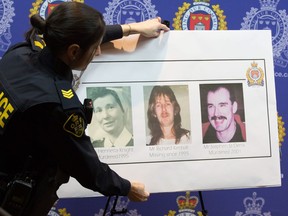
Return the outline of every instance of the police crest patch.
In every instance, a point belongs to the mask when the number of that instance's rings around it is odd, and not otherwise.
[[[76,114],[71,114],[70,116],[64,124],[63,127],[64,130],[69,133],[77,137],[81,137],[84,133],[85,128],[84,125],[84,119],[80,116]]]
[[[173,22],[172,26],[173,26],[175,30],[227,30],[227,22],[225,21],[226,17],[223,10],[221,10],[219,5],[211,5],[210,9],[210,0],[194,0],[192,7],[190,3],[184,2],[182,6],[178,8],[179,10],[175,14],[176,18],[173,18]]]
[[[113,0],[113,2],[108,2],[109,6],[105,8],[106,12],[107,13],[103,13],[104,20],[106,24],[126,24],[136,22],[140,22],[151,18],[155,18],[158,12],[158,11],[155,10],[155,5],[152,5],[150,0]]]

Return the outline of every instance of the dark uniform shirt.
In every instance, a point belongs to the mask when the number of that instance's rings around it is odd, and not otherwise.
[[[58,59],[55,58],[47,47],[39,52],[32,49],[30,43],[21,43],[12,48],[5,54],[0,62],[0,173],[5,173],[12,177],[17,173],[28,170],[35,181],[36,185],[44,179],[50,184],[50,176],[54,183],[54,193],[63,182],[67,182],[69,176],[76,178],[82,186],[105,195],[127,195],[130,189],[130,182],[120,177],[104,163],[100,162],[88,136],[85,135],[86,121],[84,111],[81,103],[72,88],[72,72],[70,68]],[[108,27],[103,42],[122,37],[121,26]],[[41,209],[41,200],[32,204],[34,209]],[[26,215],[43,215],[46,210],[36,214],[32,211]],[[61,170],[61,180],[53,178]],[[45,188],[42,194],[45,203]],[[28,156],[33,158],[28,164]]]

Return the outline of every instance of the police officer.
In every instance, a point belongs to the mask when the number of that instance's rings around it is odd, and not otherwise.
[[[60,185],[68,181],[69,176],[73,176],[85,187],[108,196],[115,195],[127,196],[131,201],[145,201],[150,196],[142,183],[129,181],[120,177],[104,163],[100,162],[89,138],[85,133],[86,126],[89,121],[85,115],[85,110],[72,88],[71,84],[73,79],[72,69],[84,71],[94,56],[100,54],[99,46],[103,42],[119,38],[134,33],[139,33],[147,37],[158,37],[160,28],[167,32],[169,28],[162,24],[160,18],[149,20],[143,22],[123,25],[105,26],[102,15],[94,9],[84,4],[75,2],[64,2],[55,8],[45,21],[38,15],[31,16],[31,23],[33,27],[26,35],[26,42],[20,43],[10,48],[0,62],[0,199],[1,207],[12,215],[35,216],[47,215],[57,198],[56,192]],[[42,34],[44,41],[34,40],[37,34]]]

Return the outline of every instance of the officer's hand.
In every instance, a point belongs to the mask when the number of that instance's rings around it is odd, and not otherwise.
[[[144,184],[137,182],[131,182],[131,186],[130,190],[128,194],[128,198],[132,201],[138,202],[147,201],[148,198],[150,194],[145,189],[145,188]]]
[[[169,31],[171,29],[165,25],[161,23],[161,18],[159,17],[156,18],[147,20],[141,22],[133,23],[129,23],[129,25],[125,24],[126,25],[122,25],[123,32],[126,37],[128,33],[128,35],[131,34],[140,34],[145,37],[150,38],[157,37],[159,36],[161,31],[163,30],[165,32]]]

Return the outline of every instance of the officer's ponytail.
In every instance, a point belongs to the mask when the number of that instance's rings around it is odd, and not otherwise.
[[[33,15],[30,19],[30,22],[31,24],[36,30],[38,34],[43,34],[45,33],[45,29],[46,23],[44,19],[38,14]]]
[[[38,14],[36,14],[32,16],[31,15],[30,22],[32,26],[31,29],[26,32],[25,37],[26,41],[29,43],[33,42],[34,38],[38,35],[43,35],[45,31],[46,27],[46,21]]]
[[[44,21],[39,15],[35,15],[30,18],[30,22],[33,27],[26,35],[26,40],[29,41],[31,34],[36,34],[34,33],[42,34],[47,47],[56,55],[60,54],[65,52],[68,47],[73,44],[78,44],[83,52],[83,54],[87,50],[94,44],[97,42],[101,42],[105,31],[105,23],[102,14],[93,8],[83,3],[75,2],[63,2],[54,8],[49,16]]]

